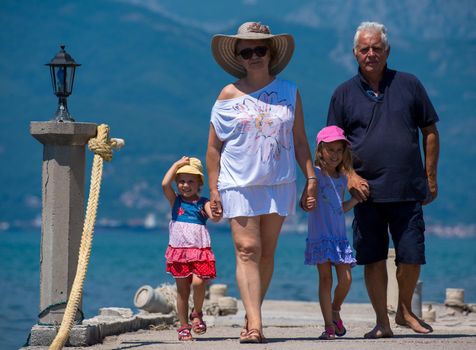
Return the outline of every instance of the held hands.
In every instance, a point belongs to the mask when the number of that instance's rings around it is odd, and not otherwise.
[[[219,219],[223,216],[223,212],[221,200],[220,196],[217,190],[213,190],[211,191],[210,192],[210,207],[212,214],[213,218]]]
[[[309,211],[317,207],[317,179],[313,178],[307,181],[300,200],[300,207],[305,211]]]
[[[315,197],[307,197],[305,208],[304,210],[308,211],[313,209],[317,207],[317,201]]]
[[[367,181],[368,180],[366,180],[355,173],[352,173],[354,174],[348,176],[348,189],[352,196],[353,197],[360,203],[367,200],[369,198],[370,192],[369,185]]]

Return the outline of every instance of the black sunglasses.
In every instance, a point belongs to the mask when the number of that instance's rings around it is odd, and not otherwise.
[[[256,46],[258,47],[250,48],[246,48],[237,53],[244,59],[247,60],[252,59],[253,53],[258,57],[264,57],[268,51],[268,47],[264,46]]]

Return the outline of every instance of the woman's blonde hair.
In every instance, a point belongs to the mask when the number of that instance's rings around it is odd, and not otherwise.
[[[348,143],[343,140],[338,140],[343,144],[344,148],[342,160],[340,164],[336,168],[339,173],[346,173],[353,169],[352,162],[352,153]],[[320,142],[317,147],[315,153],[315,165],[322,169],[326,167],[326,163],[325,162],[322,154],[325,142]]]

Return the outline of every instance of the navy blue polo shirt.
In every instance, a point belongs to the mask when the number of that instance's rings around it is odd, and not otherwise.
[[[375,96],[360,72],[351,79],[338,86],[331,99],[328,114],[327,125],[336,125],[342,128],[351,143],[355,169],[357,173],[368,181],[370,186],[370,200],[376,202],[415,201],[424,201],[428,187],[420,150],[419,137],[419,130],[438,121],[438,116],[423,86],[415,76],[386,68],[379,86],[379,96]]]

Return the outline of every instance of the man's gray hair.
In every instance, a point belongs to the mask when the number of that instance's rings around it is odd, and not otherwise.
[[[377,22],[362,22],[357,29],[354,38],[354,49],[356,49],[358,42],[359,36],[361,32],[377,32],[381,34],[381,40],[385,47],[385,49],[389,49],[389,44],[387,36],[387,31],[386,27],[382,24]]]

